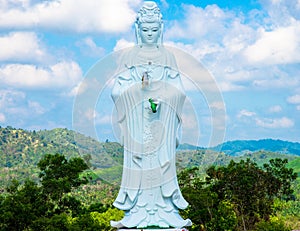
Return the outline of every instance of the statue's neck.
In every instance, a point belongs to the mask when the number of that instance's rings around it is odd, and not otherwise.
[[[142,44],[140,47],[144,49],[151,50],[155,50],[159,47],[158,46],[157,44]]]

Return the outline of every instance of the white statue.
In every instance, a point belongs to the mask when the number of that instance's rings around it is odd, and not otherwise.
[[[174,56],[162,45],[162,35],[163,25],[160,11],[155,2],[147,1],[140,10],[135,24],[136,28],[137,45],[122,58],[128,69],[118,75],[112,93],[112,97],[116,106],[121,135],[120,140],[124,147],[124,161],[121,187],[113,206],[125,211],[125,217],[119,221],[110,221],[113,227],[139,228],[154,227],[166,228],[171,227],[179,228],[191,225],[191,221],[182,219],[178,213],[178,209],[184,209],[189,205],[181,194],[176,177],[175,155],[178,144],[178,130],[181,123],[181,113],[185,98],[180,76],[177,70]]]

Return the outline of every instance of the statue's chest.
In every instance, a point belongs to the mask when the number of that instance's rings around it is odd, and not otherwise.
[[[147,73],[147,75],[150,81],[164,80],[166,78],[165,74],[165,70],[164,67],[157,65],[148,64],[146,65],[139,65],[136,69],[136,73],[138,78],[136,79],[141,80],[142,80],[143,76],[145,76],[145,73]]]

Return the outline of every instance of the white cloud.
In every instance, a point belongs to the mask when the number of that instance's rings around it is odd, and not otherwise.
[[[13,32],[6,35],[0,37],[0,61],[14,61],[39,62],[43,60],[48,56],[46,51],[37,35],[32,32]]]
[[[243,122],[246,124],[251,124],[251,126],[256,125],[256,126],[265,128],[270,129],[281,129],[290,128],[294,126],[295,124],[294,120],[284,116],[280,118],[263,118],[261,117],[255,112],[244,109],[242,111],[241,109],[237,115],[237,118],[241,121],[239,122]],[[269,108],[269,111],[274,113],[275,112],[279,112],[282,110],[281,106],[277,105],[274,106]]]
[[[29,6],[32,0],[0,0],[0,8],[3,9],[8,9],[12,7],[19,8],[19,9],[23,9]]]
[[[277,28],[271,31],[262,30],[260,37],[254,44],[247,47],[244,53],[245,56],[249,61],[251,63],[276,64],[300,62],[300,22],[296,22],[291,25],[287,27],[283,27]]]
[[[223,82],[218,82],[218,86],[219,86],[222,92],[236,91],[240,91],[244,89],[244,86],[239,85],[234,83],[232,83],[228,81],[221,81]]]
[[[4,90],[0,90],[0,107],[1,111],[3,111],[10,107],[14,107],[17,105],[24,103],[25,97],[26,99],[26,94],[23,92],[15,90],[6,90],[2,89]]]
[[[298,94],[291,96],[287,98],[287,102],[293,104],[300,104],[300,95]]]
[[[285,13],[284,17],[289,20],[282,24],[276,24],[275,21],[281,21],[281,18],[277,15],[275,20],[275,15],[267,15],[265,9],[254,9],[249,12],[244,12],[226,9],[222,9],[215,5],[210,5],[204,8],[188,5],[184,5],[183,9],[184,18],[180,20],[169,21],[170,29],[166,29],[165,38],[177,42],[165,42],[168,44],[174,45],[191,54],[203,63],[208,70],[214,75],[222,91],[239,91],[251,88],[282,88],[293,89],[300,84],[297,72],[292,73],[290,69],[300,61],[300,10],[298,18],[292,12],[296,5],[284,3],[288,1],[280,1],[280,5],[284,4]],[[268,12],[270,12],[272,7],[276,8],[277,6],[270,6]],[[281,64],[290,64],[285,66]]]
[[[22,91],[13,89],[0,89],[0,121],[4,122],[9,125],[26,128],[26,129],[30,128],[32,124],[36,123],[40,123],[41,128],[46,128],[53,114],[55,119],[59,118],[62,110],[58,110],[55,107],[56,104],[62,104],[57,102],[59,100],[63,100],[65,99],[55,97],[51,97],[51,94],[39,95],[37,99],[30,91],[26,91],[26,93]]]
[[[29,99],[28,104],[28,106],[30,111],[34,112],[34,114],[38,114],[40,115],[45,113],[46,111],[46,109],[41,106],[40,103],[35,101],[30,101]]]
[[[79,46],[82,53],[86,56],[91,57],[95,57],[99,58],[105,54],[105,49],[102,47],[97,45],[92,38],[88,37],[85,38],[81,40],[82,41],[77,42],[77,46]]]
[[[199,135],[197,133],[199,129],[197,129],[199,125],[199,122],[194,112],[189,111],[182,113],[182,123],[183,123],[182,127],[187,130],[191,133]]]
[[[299,0],[291,0],[287,1],[281,0],[260,0],[259,2],[261,3],[264,10],[266,10],[266,11],[270,18],[269,19],[274,25],[279,26],[285,25],[289,24],[292,20],[299,20],[300,18],[300,4]]]
[[[198,142],[202,132],[203,132],[200,128],[199,118],[197,118],[197,114],[196,116],[194,109],[195,110],[192,106],[191,102],[187,103],[189,104],[185,103],[184,105],[182,117],[182,127],[181,125],[182,133],[181,135],[182,141],[180,142],[193,144],[197,145]],[[211,119],[207,123],[211,124]]]
[[[41,88],[45,89],[50,88],[61,88],[72,87],[76,85],[81,80],[82,76],[82,72],[80,68],[77,63],[73,62],[68,62],[64,61],[50,66],[46,68],[38,67],[34,65],[12,64],[4,65],[0,70],[0,81],[4,84],[12,87],[19,88]]]
[[[100,125],[111,124],[112,122],[112,116],[110,115],[104,115],[104,116],[97,113],[96,115],[95,122],[96,124]]]
[[[277,88],[282,89],[287,88],[294,89],[296,85],[297,86],[298,86],[300,82],[299,79],[295,78],[292,76],[285,78],[281,77],[283,76],[278,76],[276,79],[276,76],[272,76],[275,74],[276,75],[275,67],[273,66],[272,65],[273,69],[271,67],[268,71],[268,73],[265,73],[266,72],[262,70],[258,73],[262,75],[263,79],[253,79],[252,86],[259,88],[272,89]],[[269,72],[269,75],[265,75],[268,74]]]
[[[265,118],[262,119],[256,118],[256,125],[260,126],[261,127],[274,129],[281,128],[290,128],[294,126],[294,121],[286,117],[281,117],[283,118],[277,118],[273,119]]]
[[[28,107],[28,103],[26,99],[26,95],[24,92],[16,90],[6,89],[2,89],[4,90],[0,90],[0,109],[1,113],[5,113],[5,121],[9,121],[10,120],[15,116],[19,117],[20,119],[24,119],[24,117],[28,115],[32,116],[34,111],[25,109]]]
[[[185,13],[185,19],[181,21],[176,21],[172,22],[173,26],[166,32],[166,36],[169,40],[169,38],[200,38],[208,35],[212,38],[217,38],[217,35],[222,34],[226,29],[226,25],[225,21],[232,16],[230,12],[226,12],[220,8],[216,5],[209,5],[205,8],[196,7],[192,5],[183,5],[183,9]]]
[[[212,108],[219,110],[225,110],[225,105],[224,101],[214,101],[216,102],[212,102],[209,106]]]
[[[252,41],[255,30],[248,25],[242,23],[242,18],[233,11],[224,10],[215,5],[211,5],[204,8],[187,5],[184,8],[186,18],[181,21],[175,21],[170,29],[166,31],[166,37],[169,39],[174,39],[178,40],[178,36],[183,39],[192,39],[193,43],[173,42],[166,42],[180,48],[202,61],[207,69],[211,71],[211,72],[217,80],[218,85],[223,92],[228,91],[237,91],[245,89],[245,84],[250,82],[253,77],[249,75],[249,71],[244,67],[245,61],[240,53]]]
[[[81,82],[79,83],[71,89],[71,91],[66,95],[71,97],[79,95],[83,93],[87,90],[88,86],[89,85],[84,82]]]
[[[207,55],[217,53],[222,51],[223,49],[219,44],[212,42],[207,41],[203,41],[200,43],[191,44],[187,44],[180,42],[174,42],[169,40],[164,43],[164,44],[171,47],[175,47],[180,49],[185,52],[200,60],[204,58],[206,54]]]
[[[0,123],[4,123],[6,120],[6,118],[4,114],[2,113],[0,113]]]
[[[282,107],[279,105],[275,105],[269,108],[269,112],[273,113],[277,113],[282,111]]]
[[[253,28],[248,24],[244,24],[242,19],[237,16],[235,18],[231,20],[230,25],[230,27],[228,27],[223,35],[224,37],[222,41],[223,44],[227,51],[230,55],[238,53],[243,51],[248,45],[248,44],[252,42],[255,37],[256,33],[254,28]]]
[[[95,110],[90,108],[91,109],[86,110],[86,112],[84,114],[85,118],[89,121],[91,121],[95,119],[97,115],[97,114]]]
[[[238,118],[247,117],[251,117],[256,116],[256,113],[251,111],[249,111],[245,109],[241,110],[240,110],[237,116]]]
[[[168,4],[167,0],[160,0],[161,3],[164,8],[168,8],[169,6],[169,2]]]
[[[128,41],[125,39],[122,39],[118,40],[114,48],[113,47],[113,51],[117,51],[122,49],[134,46],[136,44],[133,42]]]
[[[109,125],[113,123],[113,120],[116,121],[116,118],[111,118],[114,116],[110,114],[104,114],[103,111],[99,112],[99,113],[93,109],[89,108],[91,109],[86,110],[86,112],[84,114],[85,118],[89,121],[94,121],[96,125]]]
[[[140,4],[141,0],[88,0],[84,1],[78,0],[63,0],[59,1],[39,1],[34,4],[29,4],[28,1],[22,1],[17,4],[2,4],[0,11],[0,28],[34,28],[32,27],[49,28],[55,30],[64,31],[68,30],[78,32],[122,32],[128,30],[131,26],[135,19],[136,11],[137,6]]]

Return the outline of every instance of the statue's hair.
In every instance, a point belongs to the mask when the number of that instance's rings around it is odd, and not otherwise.
[[[138,12],[136,22],[138,25],[144,22],[150,23],[157,22],[161,24],[162,22],[162,15],[160,12],[160,10],[155,2],[151,1],[145,1],[142,7]]]

